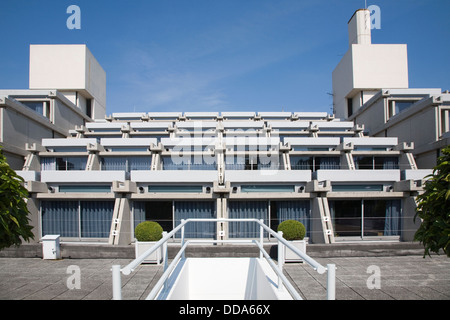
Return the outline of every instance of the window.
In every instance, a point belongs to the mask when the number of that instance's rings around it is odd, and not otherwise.
[[[92,118],[92,99],[86,99],[86,115],[91,118]]]
[[[134,226],[143,221],[156,221],[162,226],[163,230],[169,232],[176,226],[180,224],[182,219],[195,218],[216,218],[216,203],[213,201],[136,201],[134,204]],[[216,222],[190,222],[185,227],[185,238],[214,238],[216,234]],[[181,231],[176,233],[177,238],[181,238]]]
[[[270,152],[263,153],[259,153],[258,155],[227,155],[225,159],[225,166],[226,170],[277,170],[283,168],[278,153],[274,154]]]
[[[153,193],[202,193],[204,188],[200,185],[169,185],[155,185],[153,186],[149,186],[148,188],[148,192]]]
[[[400,218],[401,216],[401,200],[397,199],[393,200],[375,199],[377,200],[367,199],[360,200],[335,200],[329,201],[330,211],[333,222],[334,230],[336,237],[361,237],[359,238],[378,236],[399,236],[401,232]]]
[[[53,234],[58,234],[62,237],[101,238],[107,238],[109,235],[114,208],[114,201],[42,201],[41,206],[42,235]]]
[[[101,170],[116,170],[129,172],[133,170],[150,170],[151,164],[151,159],[150,155],[145,157],[105,157],[101,159]]]
[[[195,218],[202,218],[206,219],[211,218],[216,218],[216,203],[213,201],[174,201],[174,213],[175,227],[180,224],[182,219]],[[212,221],[207,221],[203,222],[191,222],[185,225],[185,238],[215,238],[217,222]],[[177,237],[181,237],[181,231],[175,236]]]
[[[307,157],[291,156],[290,159],[291,165],[291,169],[294,170],[312,170],[313,166],[313,157]]]
[[[308,199],[307,201],[301,200],[290,200],[288,201],[270,201],[270,228],[276,231],[280,223],[286,220],[294,220],[299,221],[305,226],[306,232],[306,236],[310,237],[310,224],[311,220],[310,207],[310,203]]]
[[[404,111],[414,104],[415,101],[395,101],[395,114],[398,114]]]
[[[164,231],[170,232],[173,228],[173,201],[134,201],[134,229],[140,222],[147,221],[155,221],[159,223],[162,227]]]
[[[378,192],[383,191],[383,185],[355,185],[351,184],[334,185],[333,183],[332,187],[332,191],[335,192]]]
[[[70,193],[107,193],[111,192],[111,186],[109,185],[63,185],[59,186],[59,192]]]
[[[350,117],[353,113],[353,99],[351,98],[347,98],[347,117]]]
[[[389,118],[394,116],[406,110],[413,105],[416,101],[414,100],[389,100],[388,105],[388,112]]]
[[[229,201],[228,208],[229,218],[244,218],[263,219],[265,224],[268,224],[268,201]],[[229,238],[259,238],[260,234],[260,225],[253,221],[249,222],[244,221],[242,222],[229,222]],[[263,235],[267,236],[267,232],[265,230]]]
[[[294,192],[296,188],[292,185],[242,185],[241,188],[241,192],[249,193],[250,192],[259,192],[257,193],[264,192]]]
[[[399,161],[398,157],[388,157],[366,156],[354,156],[355,169],[360,170],[380,170],[399,169]]]
[[[340,169],[340,157],[313,156],[309,157],[297,156],[290,156],[291,168],[293,170],[310,170],[314,171],[321,170],[336,170]]]
[[[35,112],[49,119],[50,119],[50,101],[19,101],[23,104]]]
[[[87,157],[58,157],[56,158],[53,157],[49,158],[42,158],[41,163],[41,169],[44,171],[54,170],[61,171],[85,170],[86,167]]]
[[[216,170],[216,159],[214,155],[195,155],[197,156],[189,155],[174,155],[170,156],[166,156],[162,157],[163,170]]]
[[[445,109],[441,110],[441,135],[445,133],[450,131],[450,109]]]
[[[43,106],[43,102],[42,101],[38,102],[28,101],[22,101],[22,104],[26,105],[28,108],[39,114],[43,115],[43,110],[44,110]]]

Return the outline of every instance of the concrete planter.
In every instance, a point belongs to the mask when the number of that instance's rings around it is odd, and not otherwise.
[[[135,246],[135,250],[136,258],[143,254],[146,251],[153,247],[157,242],[137,241],[136,239]],[[144,260],[143,263],[152,263],[161,264],[163,259],[163,257],[162,246],[159,248]]]
[[[303,262],[303,260],[296,254],[291,250],[285,246],[284,247],[285,251],[284,254],[285,258],[285,262]],[[293,244],[295,248],[299,249],[302,252],[306,253],[306,245],[308,241],[309,240],[292,240],[294,241],[289,241],[289,243]]]

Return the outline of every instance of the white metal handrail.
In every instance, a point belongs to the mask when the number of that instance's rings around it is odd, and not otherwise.
[[[180,259],[185,259],[185,251],[189,243],[252,243],[257,245],[260,250],[260,258],[265,257],[269,264],[278,276],[278,287],[281,288],[283,284],[295,299],[301,299],[301,297],[296,291],[284,275],[282,270],[284,262],[284,245],[291,250],[320,274],[327,272],[327,300],[335,300],[335,272],[336,268],[334,264],[327,264],[326,268],[305,253],[296,248],[290,243],[282,237],[282,232],[277,233],[264,224],[264,220],[253,219],[249,218],[233,219],[217,218],[219,219],[207,218],[203,219],[199,218],[193,218],[180,221],[182,222],[169,233],[164,232],[162,238],[151,248],[146,251],[122,269],[117,265],[112,266],[113,288],[113,300],[122,300],[121,289],[121,273],[128,275],[136,269],[145,259],[162,246],[164,253],[164,272],[160,279],[149,294],[146,299],[154,299],[161,290]],[[184,226],[191,222],[257,222],[260,226],[260,240],[212,240],[208,239],[200,240],[198,239],[185,241],[184,232]],[[264,229],[278,240],[278,265],[275,264],[263,247],[263,239]],[[181,248],[170,265],[167,265],[168,258],[167,247],[167,241],[177,233],[181,228]]]

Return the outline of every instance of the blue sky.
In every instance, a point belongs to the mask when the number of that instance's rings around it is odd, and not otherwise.
[[[29,44],[86,44],[107,73],[107,115],[116,112],[195,111],[321,111],[332,112],[331,73],[348,48],[347,22],[356,9],[364,7],[364,0],[151,0],[144,1],[64,0],[0,0],[0,89],[28,89]],[[409,81],[410,87],[440,88],[450,91],[450,37],[449,0],[367,0],[367,5],[375,4],[381,8],[381,30],[372,30],[372,43],[406,43],[408,47]],[[67,7],[73,3],[81,8],[81,30],[70,30],[66,27]]]

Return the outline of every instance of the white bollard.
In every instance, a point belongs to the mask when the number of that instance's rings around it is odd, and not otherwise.
[[[336,279],[335,275],[336,273],[336,268],[335,264],[327,264],[327,300],[335,300]]]
[[[121,287],[121,269],[120,265],[113,265],[112,268],[112,278],[113,296],[113,300],[122,300]]]

